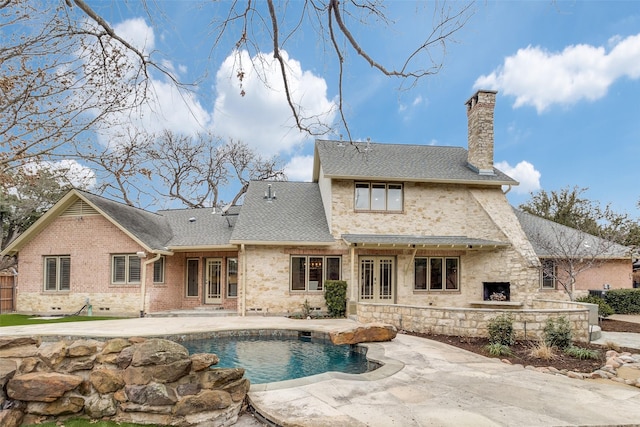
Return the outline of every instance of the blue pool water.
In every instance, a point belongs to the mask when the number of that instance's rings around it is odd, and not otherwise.
[[[366,356],[363,351],[348,345],[337,346],[326,340],[308,337],[264,336],[225,336],[207,339],[186,341],[181,343],[189,350],[190,354],[199,353],[214,353],[220,358],[220,362],[214,366],[228,368],[241,367],[245,369],[245,376],[250,379],[252,384],[258,384],[281,381],[309,376],[330,371],[334,371],[355,374],[367,372],[368,366]]]

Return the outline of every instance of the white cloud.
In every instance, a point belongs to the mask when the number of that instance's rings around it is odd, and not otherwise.
[[[284,170],[288,180],[293,181],[304,181],[309,182],[312,180],[313,162],[313,156],[309,155],[307,156],[295,156],[291,158],[289,162],[285,165]]]
[[[540,181],[541,173],[535,169],[533,165],[526,161],[520,161],[514,168],[505,161],[495,163],[495,167],[514,179],[519,181],[520,185],[513,187],[513,192],[519,194],[528,194],[541,188]]]
[[[57,176],[60,185],[65,185],[68,183],[79,189],[89,190],[96,186],[96,177],[95,172],[91,169],[82,165],[75,160],[71,159],[64,159],[56,162],[48,161],[32,162],[24,165],[23,168],[28,174],[34,174],[42,170],[47,170]]]
[[[217,97],[213,114],[214,132],[219,136],[231,138],[244,142],[264,155],[272,155],[288,151],[309,138],[307,134],[298,130],[284,94],[284,84],[280,73],[279,64],[273,57],[273,53],[262,53],[250,58],[248,51],[238,51],[226,58],[217,73],[216,80]],[[304,124],[311,127],[324,126],[332,126],[336,111],[336,104],[327,98],[327,85],[324,79],[302,69],[300,62],[290,58],[285,51],[281,51],[289,73],[288,84],[295,103],[300,106],[300,117],[310,117]],[[237,75],[241,70],[244,74],[241,82]]]
[[[626,77],[633,79],[640,78],[640,33],[623,39],[617,35],[609,40],[610,52],[604,48],[584,44],[568,46],[561,52],[550,52],[540,47],[529,47],[518,50],[516,54],[505,58],[503,65],[488,75],[480,76],[473,85],[477,88],[499,90],[504,94],[516,97],[514,107],[529,105],[535,107],[540,114],[553,104],[570,105],[584,99],[592,101],[605,96],[610,86],[619,78]]]
[[[149,88],[145,103],[137,107],[135,111],[124,111],[110,115],[108,121],[98,133],[99,139],[103,145],[114,148],[118,147],[119,138],[127,138],[138,133],[137,129],[142,129],[148,133],[156,133],[166,129],[179,134],[194,135],[210,126],[211,122],[211,115],[201,104],[194,92],[181,90],[166,76],[159,77],[151,75],[149,79]],[[115,32],[121,36],[143,52],[147,52],[153,49],[155,38],[153,30],[143,19],[138,18],[124,21],[114,26]],[[168,60],[161,63],[165,69],[173,73],[180,73],[186,71],[186,67],[180,66],[176,67]],[[130,105],[135,105],[136,90],[131,95]]]

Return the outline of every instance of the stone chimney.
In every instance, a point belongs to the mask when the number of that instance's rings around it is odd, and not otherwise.
[[[468,166],[481,175],[494,175],[493,163],[494,151],[494,110],[497,91],[479,90],[466,102],[468,122]]]

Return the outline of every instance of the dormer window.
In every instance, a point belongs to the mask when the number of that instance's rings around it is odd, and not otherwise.
[[[364,182],[355,182],[355,194],[354,205],[356,211],[377,211],[402,212],[403,208],[403,188],[402,184],[396,183],[382,183],[376,182],[372,183]]]

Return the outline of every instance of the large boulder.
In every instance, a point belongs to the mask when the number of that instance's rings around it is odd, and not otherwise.
[[[112,393],[125,386],[125,382],[123,378],[122,371],[107,369],[102,368],[92,371],[89,377],[91,384],[98,393],[103,394]]]
[[[189,359],[189,355],[188,351],[184,346],[172,341],[161,339],[150,339],[135,346],[135,350],[132,357],[131,365],[136,367],[150,365],[166,365],[180,360]]]
[[[231,396],[227,392],[219,390],[204,390],[196,395],[190,395],[183,398],[175,405],[174,414],[180,416],[191,414],[197,412],[203,412],[227,408],[232,404]]]
[[[16,376],[7,382],[7,395],[12,399],[30,402],[34,401],[45,402],[53,402],[62,396],[67,392],[76,388],[82,383],[83,379],[79,376],[49,372],[35,372]]]
[[[27,409],[27,413],[38,415],[55,416],[75,414],[81,411],[84,406],[84,399],[77,396],[65,396],[50,403],[42,402],[29,402]]]
[[[346,330],[330,332],[330,339],[334,345],[338,345],[355,344],[367,342],[380,342],[389,341],[395,338],[397,334],[397,330],[394,326],[386,324],[369,324],[365,325],[359,326]]]

